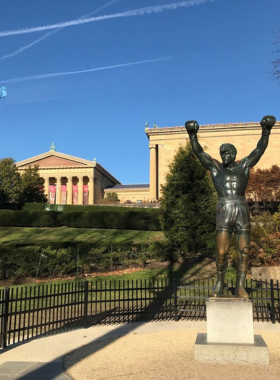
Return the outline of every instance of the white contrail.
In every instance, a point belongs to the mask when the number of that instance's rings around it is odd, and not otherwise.
[[[0,57],[0,61],[3,60],[4,60],[17,55],[21,53],[26,50],[35,45],[41,41],[52,35],[56,33],[63,28],[59,28],[45,34],[39,38],[35,40],[29,44],[22,47],[12,53]]]
[[[119,13],[101,16],[75,20],[71,21],[63,22],[50,25],[14,30],[0,32],[0,37],[16,35],[36,32],[70,26],[79,25],[87,23],[109,19],[125,17],[141,16],[143,15],[162,12],[168,10],[175,10],[180,7],[186,7],[186,8],[203,4],[210,1],[215,1],[213,0],[191,0],[187,1],[181,1],[176,3],[154,6],[147,7],[128,11]]]
[[[116,68],[128,66],[142,64],[156,62],[172,59],[173,57],[169,56],[171,57],[163,57],[159,58],[133,62],[126,63],[115,65],[89,69],[77,71],[63,72],[44,74],[39,75],[22,77],[9,79],[7,80],[0,80],[0,83],[4,84],[7,83],[15,83],[33,80],[42,79],[53,77],[63,76],[70,75],[86,73],[103,70],[113,69]]]
[[[17,55],[28,49],[47,38],[52,35],[67,27],[61,27],[45,34],[39,38],[35,40],[29,44],[22,47],[12,53],[0,57],[0,61]],[[92,12],[77,19],[78,20],[84,19],[92,15],[97,13],[115,3],[119,2],[119,0],[112,0]]]

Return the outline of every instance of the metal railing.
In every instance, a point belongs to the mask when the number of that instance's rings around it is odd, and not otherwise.
[[[162,279],[160,280],[105,281],[84,281],[56,284],[6,288],[0,290],[0,347],[4,348],[8,345],[35,337],[99,324],[113,324],[152,321],[188,319],[206,319],[206,300],[211,295],[214,284],[213,280],[200,280],[184,282],[176,279],[172,281]],[[280,322],[280,290],[279,283],[272,280],[268,282],[256,281],[246,281],[246,289],[252,302],[254,319],[260,321]],[[234,292],[234,282],[228,282],[226,288],[226,293],[230,295]]]

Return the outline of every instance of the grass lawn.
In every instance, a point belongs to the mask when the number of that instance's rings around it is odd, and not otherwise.
[[[72,228],[67,227],[47,228],[8,227],[0,227],[0,244],[28,244],[32,245],[37,243],[54,242],[61,241],[59,242],[67,241],[106,242],[124,243],[132,240],[135,244],[140,243],[152,242],[165,239],[163,233],[159,231],[140,231],[128,230],[104,229]]]
[[[66,276],[61,279],[55,278],[43,279],[45,278],[40,279],[36,281],[35,278],[23,278],[15,280],[4,280],[0,281],[0,288],[5,288],[6,286],[13,287],[26,287],[51,284],[55,285],[79,281],[84,281],[86,280],[95,282],[96,281],[108,282],[131,281],[143,281],[147,280],[168,279],[168,270],[159,268],[159,269],[145,269],[137,271],[121,271],[121,274],[111,272],[107,274],[101,272],[94,275],[90,274],[86,277],[84,276],[77,278],[74,276]]]
[[[99,272],[94,275],[90,274],[86,277],[84,276],[77,278],[74,276],[66,276],[62,279],[54,278],[44,279],[40,279],[37,281],[33,278],[23,278],[15,280],[4,280],[0,281],[0,288],[11,287],[27,287],[36,285],[57,284],[55,285],[66,283],[73,281],[84,281],[86,280],[91,281],[114,282],[133,281],[137,281],[154,280],[167,279],[176,277],[174,269],[169,270],[166,268],[157,268],[155,269],[144,269],[134,270],[129,269],[118,272],[112,273],[114,272],[107,273],[109,274]]]

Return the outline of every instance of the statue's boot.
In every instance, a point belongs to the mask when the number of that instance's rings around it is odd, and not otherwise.
[[[249,298],[248,294],[245,290],[244,287],[244,283],[245,281],[248,268],[248,261],[240,262],[242,261],[237,261],[236,270],[237,276],[235,292],[235,296],[241,298]]]
[[[226,258],[225,256],[224,261],[222,264],[218,263],[218,259],[216,264],[217,270],[217,280],[213,291],[212,294],[213,297],[219,297],[223,295],[223,291],[225,286],[225,275],[227,268],[228,264],[227,257]]]

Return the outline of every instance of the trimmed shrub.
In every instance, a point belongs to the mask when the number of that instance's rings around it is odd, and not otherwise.
[[[18,278],[28,276],[36,276],[36,265],[38,265],[40,254],[40,247],[22,247],[18,248],[7,246],[0,246],[0,279],[14,278]]]
[[[0,246],[0,279],[12,278],[31,277],[35,277],[39,266],[39,275],[51,276],[56,275],[61,275],[73,272],[76,267],[76,252],[71,248],[64,248],[56,250],[53,250],[49,247],[43,249],[38,246],[15,247],[11,246]]]
[[[95,268],[105,268],[114,269],[118,265],[127,266],[137,263],[142,263],[143,257],[147,257],[146,249],[141,245],[133,245],[133,243],[111,244],[105,244],[78,242],[67,242],[61,243],[60,242],[49,244],[42,244],[35,246],[7,246],[0,246],[0,279],[28,277],[35,277],[38,269],[39,276],[59,276],[76,272],[78,260],[79,273],[88,272]]]
[[[147,212],[146,210],[138,211],[137,212],[133,211],[123,212],[116,211],[82,212],[67,212],[59,213],[52,211],[24,211],[0,210],[0,226],[29,227],[57,227],[64,226],[76,228],[91,228],[114,229],[140,230],[155,231],[160,230],[159,215],[159,210],[154,209]]]
[[[0,226],[28,227],[57,227],[61,225],[59,219],[59,214],[54,212],[34,211],[20,211],[4,210],[0,210]]]

